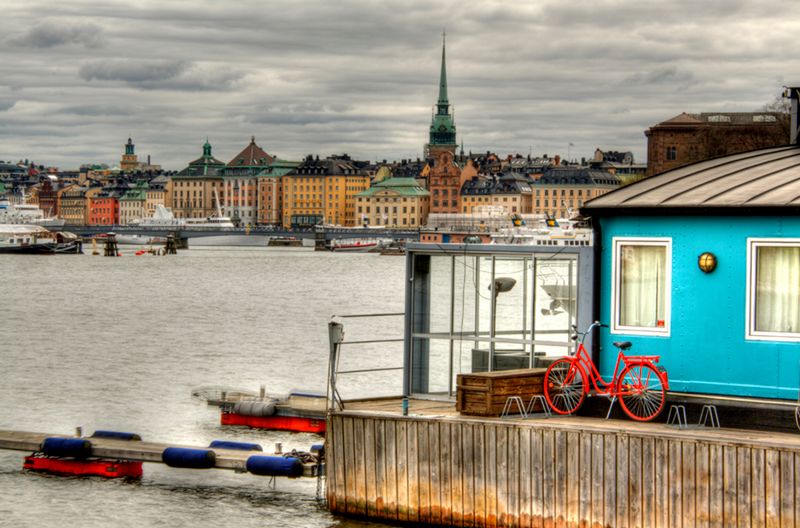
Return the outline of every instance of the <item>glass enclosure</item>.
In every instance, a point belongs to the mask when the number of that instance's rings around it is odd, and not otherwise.
[[[440,254],[413,253],[410,260],[411,297],[410,301],[410,393],[447,396],[455,395],[457,374],[545,366],[552,357],[567,355],[573,343],[570,339],[570,326],[577,323],[578,285],[578,252],[468,254],[463,252],[448,252]]]

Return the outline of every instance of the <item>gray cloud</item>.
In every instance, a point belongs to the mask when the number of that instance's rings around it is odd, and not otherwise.
[[[30,158],[71,168],[85,161],[118,162],[124,141],[132,134],[139,156],[151,154],[154,162],[177,170],[199,155],[207,134],[220,160],[237,154],[253,134],[267,151],[294,160],[312,152],[322,155],[344,151],[367,160],[420,156],[437,93],[442,28],[447,29],[449,98],[454,105],[459,138],[472,151],[557,153],[587,156],[597,148],[634,151],[637,159],[645,160],[645,128],[684,111],[751,111],[774,99],[784,79],[800,69],[800,59],[788,53],[800,28],[800,4],[794,0],[710,0],[706,1],[602,0],[569,3],[562,0],[441,0],[336,1],[244,0],[223,5],[215,0],[176,2],[5,0],[0,32],[12,46],[0,46],[0,159]]]
[[[47,20],[32,27],[22,34],[10,37],[7,41],[13,46],[35,48],[51,48],[73,44],[81,45],[87,48],[97,48],[103,46],[105,42],[102,28],[94,24],[86,23],[65,21]]]
[[[148,90],[162,89],[167,90],[202,91],[209,90],[228,90],[243,77],[243,73],[226,67],[218,68],[205,68],[187,61],[171,60],[115,60],[111,61],[92,61],[81,66],[77,74],[86,81],[121,81],[137,88]]]

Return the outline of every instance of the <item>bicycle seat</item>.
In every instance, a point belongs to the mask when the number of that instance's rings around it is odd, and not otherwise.
[[[613,345],[619,349],[624,350],[625,350],[629,349],[632,345],[632,343],[628,341],[625,341],[621,342],[613,342]]]

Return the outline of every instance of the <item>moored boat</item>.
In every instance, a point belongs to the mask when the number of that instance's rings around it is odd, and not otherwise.
[[[70,233],[52,232],[40,226],[25,224],[0,224],[0,253],[35,254],[39,253],[48,254],[59,254],[82,253],[82,244],[80,239]]]
[[[324,434],[326,425],[327,398],[321,394],[293,391],[284,397],[267,396],[263,390],[260,394],[232,389],[214,388],[199,388],[192,391],[192,397],[221,408],[220,425],[244,426],[261,429]]]

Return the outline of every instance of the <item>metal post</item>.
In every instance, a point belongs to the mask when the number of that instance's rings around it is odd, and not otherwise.
[[[344,408],[336,386],[336,376],[338,369],[338,362],[340,346],[344,338],[343,324],[333,321],[329,321],[329,343],[330,347],[328,371],[328,381],[326,394],[329,410],[333,410],[334,406],[338,405],[340,411]]]
[[[490,372],[494,371],[495,340],[496,324],[496,314],[497,292],[495,291],[495,287],[496,257],[492,255],[491,262],[490,291],[492,296],[490,316],[491,317],[490,334],[490,345],[489,352],[488,371]]]
[[[453,359],[454,347],[454,342],[453,338],[455,319],[454,321],[455,289],[454,279],[455,271],[455,256],[451,256],[451,271],[450,280],[451,284],[450,295],[450,325],[449,348],[448,373],[449,373],[448,384],[448,396],[453,396],[453,367],[454,363]]]

